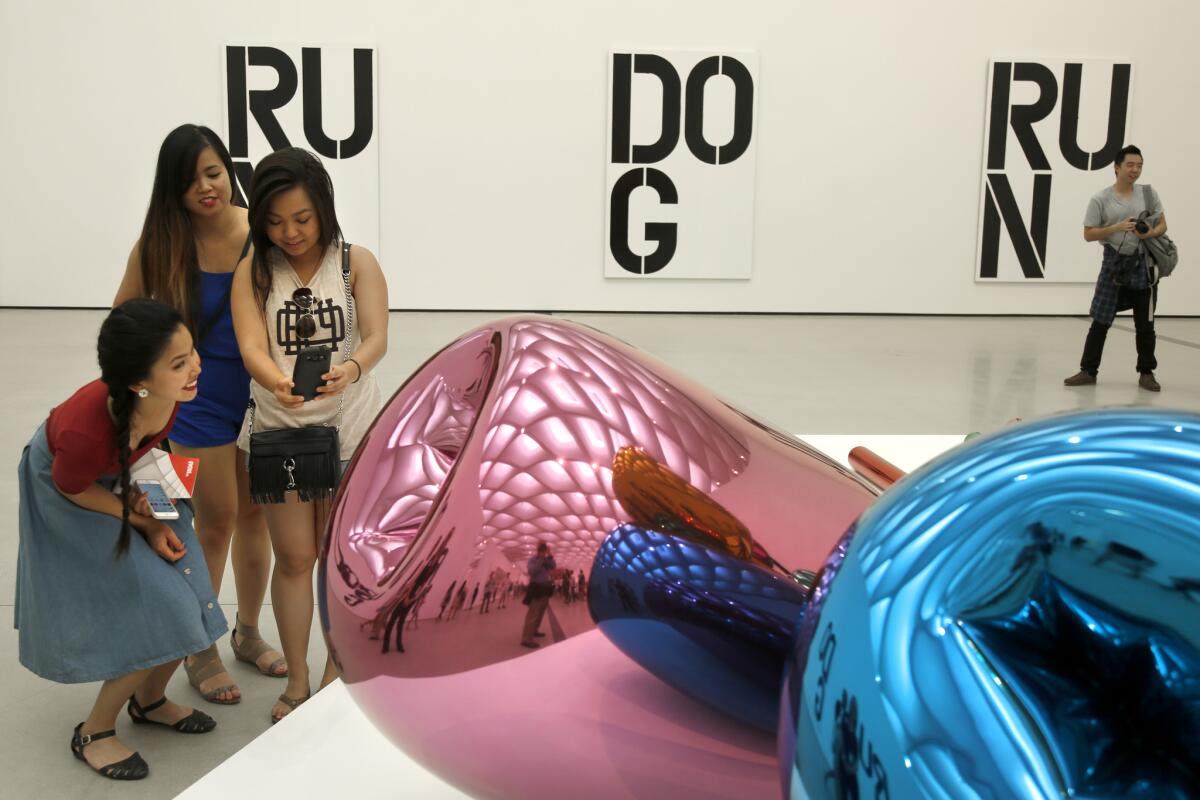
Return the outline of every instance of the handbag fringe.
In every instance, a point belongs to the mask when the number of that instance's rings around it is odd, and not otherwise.
[[[249,459],[251,499],[255,504],[284,503],[286,491],[295,490],[301,502],[333,498],[338,480],[338,462],[326,453],[290,456],[296,464],[290,476],[284,465],[286,457],[282,456],[253,457]],[[290,487],[293,479],[295,485]]]

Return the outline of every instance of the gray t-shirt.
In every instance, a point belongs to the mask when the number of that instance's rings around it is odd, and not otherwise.
[[[1083,223],[1084,227],[1106,227],[1131,217],[1137,217],[1145,208],[1145,190],[1143,186],[1135,184],[1130,198],[1126,201],[1118,196],[1113,185],[1109,186],[1092,196],[1088,204]],[[1122,254],[1132,254],[1137,251],[1140,240],[1133,231],[1127,233],[1122,231],[1112,234],[1105,241]],[[1162,214],[1163,208],[1157,190],[1151,189],[1154,206],[1151,210],[1155,215]]]
[[[550,585],[553,581],[551,573],[556,567],[556,563],[552,556],[541,557],[536,555],[528,560],[527,567],[530,577],[530,582],[533,584]]]

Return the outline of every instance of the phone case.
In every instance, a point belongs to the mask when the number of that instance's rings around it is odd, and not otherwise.
[[[321,376],[329,371],[332,352],[328,347],[311,347],[300,350],[296,358],[292,379],[294,385],[292,391],[293,395],[301,396],[307,401],[313,400],[317,395],[316,389],[325,383]]]

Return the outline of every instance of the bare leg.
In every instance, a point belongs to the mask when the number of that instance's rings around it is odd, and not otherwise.
[[[81,734],[91,734],[115,729],[117,717],[128,698],[145,679],[152,670],[147,669],[138,671],[121,677],[103,682],[95,703],[80,730]],[[128,758],[133,752],[115,736],[97,741],[85,747],[83,751],[85,759],[93,768],[106,766]]]
[[[289,667],[287,686],[284,693],[293,700],[308,696],[310,686],[307,658],[310,633],[314,611],[313,574],[317,556],[317,530],[323,530],[324,513],[313,503],[301,503],[290,492],[285,503],[264,506],[275,557],[271,586],[274,613],[277,621],[282,645]],[[283,702],[277,702],[272,709],[272,718],[279,720],[292,710]]]
[[[268,586],[271,569],[271,543],[265,515],[261,507],[253,504],[250,499],[248,474],[245,467],[245,453],[238,451],[236,460],[237,504],[236,530],[232,546],[233,563],[238,602],[238,619],[249,626],[257,626]]]
[[[323,688],[341,676],[333,662],[332,657],[327,657],[327,659],[323,675],[321,680],[320,687]]]
[[[237,511],[236,528],[232,544],[232,558],[238,605],[235,627],[257,629],[271,573],[272,546],[265,514],[260,506],[253,504],[249,495],[249,478],[246,469],[246,453],[237,450],[236,457]],[[255,665],[261,672],[278,676],[287,675],[287,663],[279,663],[283,656],[273,647],[255,656]],[[257,636],[257,631],[252,629],[251,636]],[[242,641],[239,630],[234,633]],[[251,649],[249,656],[254,657]]]
[[[327,528],[329,515],[332,511],[332,504],[328,502],[316,503],[314,539],[314,550],[319,554],[325,532]],[[340,674],[333,662],[332,656],[328,654],[319,688],[323,688],[338,678]]]
[[[145,677],[132,693],[140,706],[149,706],[165,696],[167,685],[182,660],[174,660],[145,671]],[[169,700],[161,706],[145,714],[147,719],[172,725],[191,714],[194,708],[175,703]]]
[[[196,533],[202,547],[215,594],[219,595],[225,566],[237,516],[236,445],[232,443],[211,448],[191,448],[172,441],[172,451],[182,456],[200,458],[203,471],[199,474],[193,495]],[[206,699],[228,702],[240,699],[240,691],[231,675],[223,669],[202,681],[197,688]],[[198,663],[194,657],[188,657],[188,666]]]

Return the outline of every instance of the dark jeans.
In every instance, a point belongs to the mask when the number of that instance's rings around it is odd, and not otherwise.
[[[540,626],[549,605],[551,594],[542,594],[531,598],[524,622],[521,639],[521,643],[529,643],[534,641],[534,636]]]
[[[1137,372],[1145,374],[1153,371],[1158,367],[1155,355],[1156,338],[1152,313],[1155,297],[1155,287],[1144,289],[1121,288],[1121,300],[1128,302],[1119,304],[1119,308],[1131,301],[1135,324],[1135,340],[1137,355]],[[1087,335],[1080,366],[1083,371],[1095,376],[1098,372],[1109,326],[1093,322]]]

